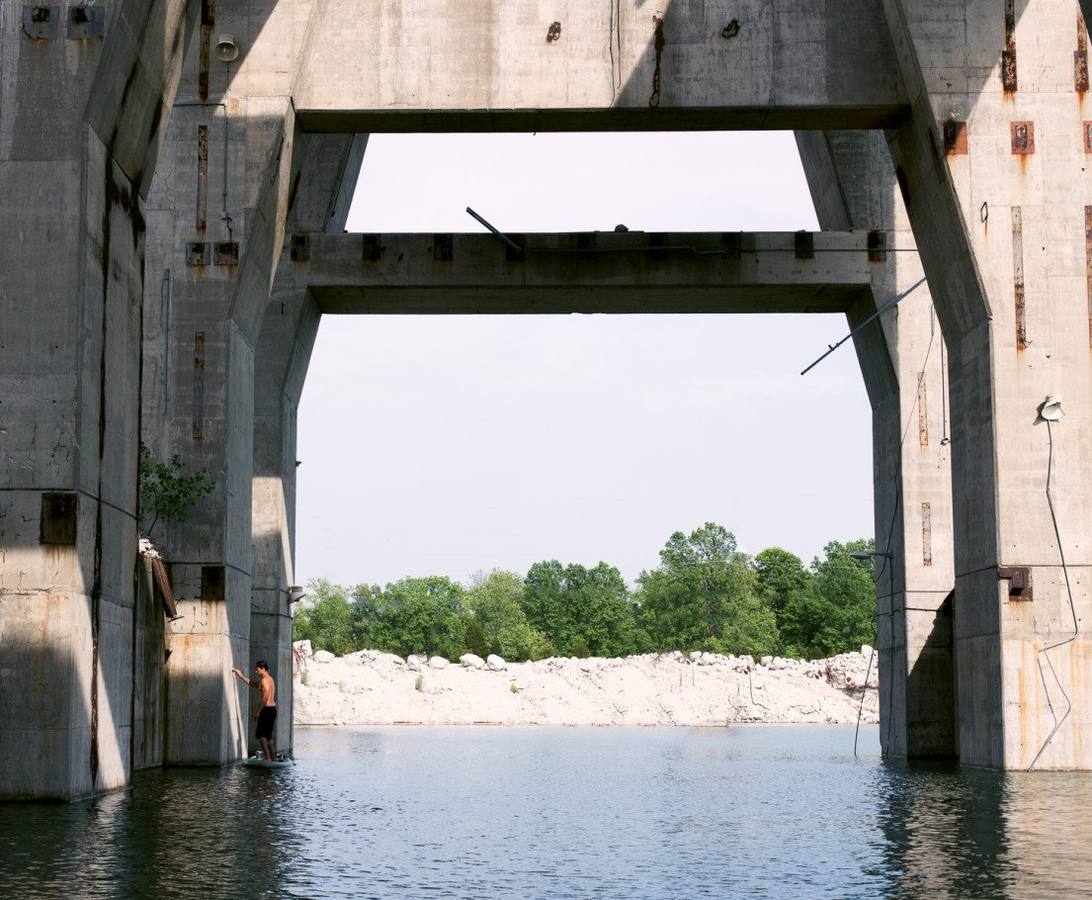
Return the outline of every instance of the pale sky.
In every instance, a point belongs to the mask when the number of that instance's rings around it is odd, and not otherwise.
[[[405,576],[444,575],[466,582],[475,571],[501,568],[523,574],[535,560],[615,564],[629,582],[658,563],[658,551],[672,532],[715,521],[734,531],[742,549],[752,553],[777,544],[810,561],[827,541],[872,535],[870,410],[851,343],[803,378],[797,373],[848,330],[844,316],[326,316],[319,331],[299,414],[297,581],[324,576],[343,583],[386,583]],[[790,230],[818,228],[791,133],[683,133],[679,134],[376,135],[369,144],[348,225],[349,231],[482,231],[464,211],[468,205],[509,232],[611,230],[621,222],[633,230]]]

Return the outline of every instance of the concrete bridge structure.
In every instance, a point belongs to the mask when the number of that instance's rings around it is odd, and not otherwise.
[[[228,763],[246,752],[247,696],[227,672],[267,657],[290,707],[296,407],[322,312],[845,312],[853,325],[926,275],[929,286],[863,329],[854,338],[873,412],[882,750],[887,758],[948,757],[991,768],[1092,769],[1089,565],[1092,561],[1092,237],[1091,127],[1085,18],[1070,0],[145,0],[24,0],[0,5],[0,761],[0,798],[77,798],[124,785],[139,765]],[[491,235],[341,235],[369,133],[396,131],[684,130],[793,128],[823,230],[817,235],[519,235],[519,254]],[[165,627],[149,613],[155,589],[136,560],[138,448],[142,440],[160,459],[175,454],[216,478],[216,491],[187,524],[158,533],[182,617]],[[1047,394],[1063,398],[1065,420],[1047,425],[1037,414]],[[281,716],[280,746],[291,744],[290,716]]]

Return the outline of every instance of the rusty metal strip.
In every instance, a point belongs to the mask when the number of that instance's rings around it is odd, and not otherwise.
[[[192,432],[193,440],[199,442],[203,440],[203,408],[204,388],[205,338],[204,332],[196,332],[194,342]]]
[[[655,56],[652,91],[648,103],[649,108],[659,107],[661,95],[662,71],[663,53],[666,43],[663,18],[653,15],[654,29],[654,37],[653,44]]]
[[[198,93],[201,100],[207,100],[209,95],[209,73],[212,32],[215,24],[216,6],[216,0],[201,0],[201,7],[199,49]]]
[[[918,416],[919,446],[926,449],[929,445],[928,414],[927,404],[926,373],[922,372],[918,374],[917,404]]]
[[[202,232],[206,229],[207,217],[208,167],[208,125],[199,125],[198,129],[197,146],[197,184],[196,217],[195,227],[197,231]]]
[[[1017,92],[1017,66],[1015,36],[1016,19],[1015,8],[1015,0],[1005,0],[1005,46],[1001,55],[1001,70],[1003,89],[1006,93]]]
[[[156,584],[159,590],[161,602],[167,617],[173,619],[178,617],[177,608],[171,588],[168,575],[164,561],[157,557],[151,557],[152,567]]]
[[[1018,350],[1024,350],[1027,346],[1026,311],[1022,240],[1022,209],[1018,205],[1011,208],[1012,222],[1013,258],[1015,313],[1016,345]]]
[[[1088,92],[1089,86],[1089,79],[1087,45],[1087,32],[1082,12],[1078,11],[1077,16],[1077,48],[1074,54],[1074,78],[1075,90],[1080,93]]]
[[[1035,126],[1034,121],[1022,120],[1010,122],[1011,152],[1015,155],[1029,155],[1035,153]]]
[[[1092,206],[1085,206],[1085,238],[1086,260],[1086,285],[1088,309],[1089,331],[1089,347],[1092,348]]]
[[[927,502],[921,503],[922,527],[922,540],[923,566],[932,566],[931,534],[931,504]]]

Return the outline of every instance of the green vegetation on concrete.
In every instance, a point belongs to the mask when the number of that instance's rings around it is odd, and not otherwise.
[[[339,655],[366,648],[400,654],[438,655],[453,660],[469,651],[483,657],[495,653],[512,662],[557,656],[617,656],[674,650],[818,658],[848,651],[874,640],[875,595],[872,562],[852,559],[852,552],[873,550],[873,541],[830,542],[810,566],[782,548],[769,548],[752,557],[738,550],[735,536],[720,525],[708,523],[689,534],[674,532],[660,552],[660,566],[639,576],[635,590],[629,590],[618,569],[603,562],[591,568],[552,560],[534,563],[524,577],[500,570],[476,578],[468,588],[443,576],[404,579],[384,587],[362,584],[349,589],[320,578],[309,583],[309,597],[296,612],[294,638]]]
[[[173,455],[167,463],[153,458],[150,450],[142,444],[140,450],[139,473],[139,515],[141,534],[149,537],[158,522],[177,523],[186,521],[190,512],[199,501],[214,490],[215,483],[204,468],[190,472],[178,454]]]

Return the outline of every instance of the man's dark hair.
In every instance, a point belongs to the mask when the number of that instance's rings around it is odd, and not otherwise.
[[[263,660],[258,660],[255,664],[256,668],[260,668],[268,671],[269,667],[266,660],[262,659]]]

